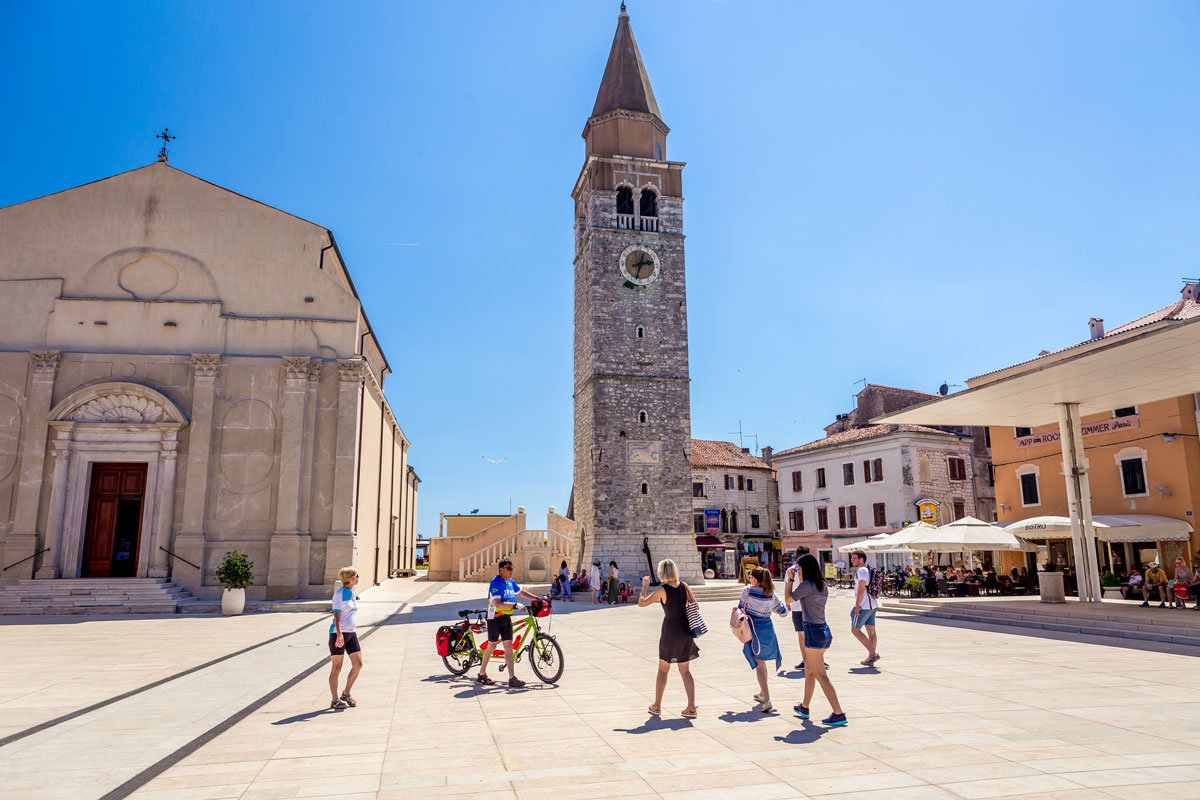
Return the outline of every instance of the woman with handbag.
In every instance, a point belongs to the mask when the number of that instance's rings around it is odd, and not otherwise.
[[[799,564],[801,582],[791,590],[791,595],[802,605],[804,642],[803,651],[806,666],[804,700],[793,709],[804,721],[810,718],[809,706],[817,683],[819,683],[833,711],[833,715],[821,721],[828,726],[845,726],[848,720],[842,710],[835,690],[825,668],[825,653],[833,639],[825,618],[825,609],[828,598],[828,592],[818,560],[810,554],[802,555]]]
[[[749,640],[744,640],[743,652],[752,669],[756,672],[760,690],[754,697],[758,710],[764,713],[774,713],[769,693],[767,663],[774,659],[777,671],[783,663],[771,616],[771,612],[783,616],[787,614],[787,608],[774,593],[774,588],[770,572],[757,566],[749,572],[750,585],[744,590],[736,609],[745,615],[741,624],[748,628]],[[743,640],[743,634],[737,637]]]
[[[641,591],[637,601],[640,608],[661,602],[664,612],[659,643],[659,660],[654,703],[647,708],[651,714],[661,715],[661,704],[671,665],[676,664],[683,682],[688,704],[680,715],[691,720],[697,716],[697,708],[695,702],[695,685],[688,663],[700,655],[689,626],[687,608],[689,604],[695,603],[695,598],[687,584],[680,581],[676,564],[671,559],[664,559],[658,564],[657,573],[661,585],[648,595],[650,576],[643,576]]]

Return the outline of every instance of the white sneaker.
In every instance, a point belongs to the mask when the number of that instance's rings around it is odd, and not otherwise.
[[[765,698],[761,693],[757,693],[753,696],[753,700],[757,703],[762,703]]]
[[[768,714],[774,713],[775,711],[771,702],[769,701],[763,701],[758,705],[758,709],[761,713]]]

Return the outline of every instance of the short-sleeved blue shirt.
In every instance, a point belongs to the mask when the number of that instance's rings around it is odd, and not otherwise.
[[[490,583],[488,594],[488,619],[494,618],[498,615],[512,615],[513,609],[500,609],[495,606],[499,603],[516,603],[518,594],[521,590],[518,584],[512,579],[504,580],[497,574]]]

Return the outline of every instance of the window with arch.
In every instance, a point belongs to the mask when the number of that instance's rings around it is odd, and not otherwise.
[[[634,211],[633,196],[632,190],[628,186],[623,186],[617,189],[616,199],[617,213],[627,215],[633,215]]]
[[[657,195],[652,189],[644,189],[640,195],[640,216],[645,217],[657,217]]]
[[[644,328],[639,325],[636,329],[636,339],[644,339]]]
[[[655,160],[662,160],[662,153],[661,146],[657,141],[654,145],[654,154]]]
[[[646,495],[648,494],[648,483],[643,482],[641,485],[641,494]]]
[[[639,424],[647,424],[648,420],[647,413],[644,411],[640,411],[638,417]]]
[[[730,512],[729,518],[730,532],[733,533],[738,533],[738,515],[736,509]]]

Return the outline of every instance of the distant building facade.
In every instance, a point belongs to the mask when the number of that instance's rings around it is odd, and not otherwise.
[[[780,535],[778,490],[771,464],[730,442],[692,439],[692,498],[693,528],[703,564],[718,574],[735,574],[735,564],[729,564],[725,552],[732,551],[737,559],[741,554],[760,554],[765,561],[777,562],[778,540]]]
[[[94,577],[167,577],[205,598],[221,593],[214,572],[228,550],[246,551],[255,564],[250,599],[327,598],[339,568],[356,565],[366,586],[414,568],[417,477],[408,462],[409,444],[382,392],[389,369],[330,231],[159,163],[0,210],[0,556],[6,569],[0,581]]]
[[[869,384],[859,393],[856,408],[827,427],[826,438],[774,453],[772,457],[778,480],[780,517],[785,550],[803,544],[829,561],[842,560],[835,547],[879,533],[890,532],[922,519],[938,525],[969,515],[991,520],[989,504],[994,504],[994,491],[990,485],[990,450],[980,449],[970,429],[949,429],[910,425],[871,425],[868,420],[936,397],[926,393]],[[980,495],[981,473],[986,492]]]

